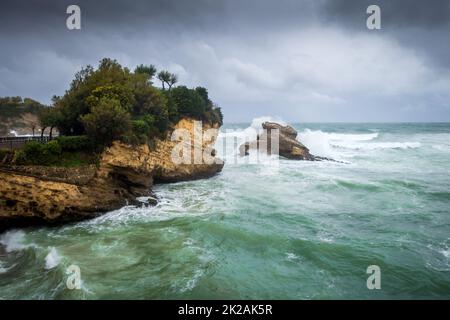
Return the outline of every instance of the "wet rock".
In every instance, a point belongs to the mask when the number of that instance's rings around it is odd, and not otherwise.
[[[290,126],[286,126],[273,122],[266,122],[261,125],[265,132],[257,136],[257,141],[247,142],[241,145],[239,149],[241,156],[247,156],[252,148],[268,154],[278,154],[283,157],[289,159],[314,161],[315,157],[309,153],[309,149],[296,139],[298,132]],[[278,145],[275,143],[278,139]]]
[[[0,167],[0,229],[13,226],[40,223],[58,223],[94,217],[111,210],[117,209],[127,204],[138,204],[137,197],[146,196],[150,197],[148,203],[156,204],[157,200],[150,191],[154,181],[171,182],[211,177],[221,171],[224,163],[219,159],[212,164],[203,163],[199,164],[177,164],[172,161],[172,150],[178,142],[172,141],[169,134],[166,139],[158,140],[154,148],[150,149],[148,145],[132,146],[117,142],[103,152],[98,167],[94,166],[74,169],[45,167]],[[174,127],[188,130],[194,136],[194,119],[183,119]],[[202,141],[197,145],[202,151],[214,143],[217,136],[207,143]],[[218,125],[206,125],[202,129],[220,128]]]

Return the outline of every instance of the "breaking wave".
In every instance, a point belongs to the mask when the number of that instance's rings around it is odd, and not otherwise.
[[[388,141],[380,141],[379,132],[373,130],[369,133],[348,133],[326,132],[319,130],[304,129],[303,131],[299,131],[297,138],[303,144],[310,149],[311,153],[315,155],[340,159],[347,156],[351,157],[355,155],[355,151],[368,151],[390,149],[413,149],[421,147],[421,143],[414,141],[396,142]],[[283,125],[288,125],[282,119],[270,117],[260,117],[252,120],[251,124],[247,127],[243,129],[226,129],[220,132],[215,148],[218,150],[219,156],[226,161],[238,156],[239,152],[239,146],[246,142],[256,140],[258,134],[262,129],[262,123],[268,121],[277,122]]]
[[[299,133],[298,138],[304,145],[308,147],[313,154],[323,156],[337,157],[340,155],[339,150],[361,150],[366,151],[388,149],[410,149],[419,148],[422,144],[419,142],[391,142],[385,141],[381,142],[373,141],[379,139],[379,132],[370,133],[352,134],[332,133],[324,132],[320,130],[315,130],[305,129],[304,131]]]
[[[58,266],[61,260],[61,257],[55,247],[52,247],[50,251],[47,255],[45,259],[45,268],[48,270],[52,269]]]
[[[19,251],[31,246],[24,243],[25,239],[25,232],[20,230],[13,230],[5,233],[0,236],[0,244],[2,244],[5,248],[6,252],[8,252]]]

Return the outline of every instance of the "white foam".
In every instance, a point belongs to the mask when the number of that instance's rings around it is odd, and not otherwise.
[[[223,159],[228,164],[233,164],[240,163],[238,164],[257,163],[259,164],[264,163],[271,164],[274,160],[278,160],[270,156],[265,158],[260,152],[252,153],[251,151],[248,157],[241,157],[240,154],[239,147],[246,142],[252,142],[257,140],[257,135],[263,133],[262,123],[267,122],[276,122],[283,125],[287,125],[285,121],[278,117],[270,117],[266,116],[253,119],[251,125],[244,129],[228,129],[220,132],[214,148],[217,150],[219,158]]]
[[[10,134],[14,135],[16,137],[31,137],[34,135],[30,134],[22,134],[22,135],[17,132],[16,130],[10,130]]]
[[[0,274],[3,273],[7,272],[9,269],[10,268],[5,268],[1,260],[0,263]]]
[[[378,143],[331,143],[331,145],[340,148],[344,148],[354,150],[371,150],[394,149],[415,149],[421,147],[421,142],[380,142]]]
[[[200,270],[196,270],[192,278],[187,281],[186,285],[181,288],[180,291],[182,293],[189,291],[192,291],[196,286],[199,280],[204,274],[204,272],[203,271],[199,269]]]
[[[257,139],[257,134],[262,132],[263,129],[261,125],[265,122],[276,122],[286,126],[286,123],[280,118],[276,117],[272,117],[264,116],[266,117],[261,117],[253,119],[251,125],[244,129],[228,129],[223,132],[219,133],[218,141],[224,138],[237,138],[238,146],[244,142],[249,141],[253,141]]]
[[[45,269],[49,270],[54,268],[58,266],[61,260],[61,257],[55,247],[52,247],[50,251],[47,255],[45,259]]]
[[[338,157],[344,154],[338,151],[343,149],[352,150],[367,150],[400,149],[412,149],[421,147],[421,142],[378,142],[372,141],[378,138],[379,134],[377,132],[371,133],[355,134],[329,133],[318,130],[313,131],[313,130],[306,129],[298,135],[298,140],[310,149],[311,153],[320,156]]]
[[[450,250],[442,250],[441,253],[448,259],[450,259]]]
[[[305,131],[298,133],[297,139],[309,149],[311,153],[318,156],[322,156],[335,157],[335,153],[330,145],[331,135],[323,132],[319,130],[318,131],[314,131],[307,129]]]
[[[287,252],[286,255],[287,260],[292,261],[299,260],[299,258],[296,254],[289,252]]]
[[[14,230],[4,233],[0,238],[0,244],[4,245],[5,247],[6,252],[20,251],[30,246],[31,245],[24,244],[25,237],[25,233],[23,231],[19,230]]]

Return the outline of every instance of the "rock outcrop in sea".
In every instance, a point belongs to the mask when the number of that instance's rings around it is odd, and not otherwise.
[[[52,223],[70,221],[93,217],[112,210],[117,209],[127,204],[137,203],[136,198],[142,196],[150,196],[153,182],[172,182],[211,177],[222,170],[223,162],[216,157],[213,164],[175,164],[172,160],[172,151],[179,141],[172,141],[170,132],[166,139],[156,140],[155,147],[151,148],[147,145],[131,146],[117,141],[103,152],[98,166],[91,166],[79,168],[65,168],[26,166],[18,166],[0,167],[0,228],[5,228],[9,226],[37,223]],[[194,138],[194,131],[198,129],[193,119],[182,119],[175,125],[174,129],[186,129]],[[206,141],[192,139],[195,148],[200,148],[202,153],[213,145],[217,135]],[[211,125],[204,123],[200,130],[219,129],[219,124]],[[212,157],[216,153],[211,149]]]
[[[253,149],[265,152],[268,154],[277,154],[288,159],[313,161],[318,159],[310,153],[308,148],[304,146],[301,142],[296,139],[298,134],[296,130],[290,126],[283,126],[280,124],[273,122],[264,122],[262,125],[264,132],[258,135],[256,141],[248,142],[245,143],[240,146],[240,155],[244,156],[248,155],[250,150]],[[277,139],[278,135],[278,150],[273,149],[273,139]]]

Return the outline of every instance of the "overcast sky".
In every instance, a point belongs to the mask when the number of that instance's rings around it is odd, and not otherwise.
[[[110,57],[131,68],[141,63],[152,64],[178,74],[180,83],[192,87],[200,85],[208,88],[211,98],[223,109],[226,122],[250,121],[254,118],[267,115],[281,118],[289,122],[365,121],[450,121],[450,1],[446,0],[369,0],[136,0],[130,1],[2,0],[0,4],[0,96],[27,96],[48,104],[53,95],[62,95],[67,88],[75,72],[88,63],[95,66],[102,57]],[[366,26],[366,9],[371,3],[381,6],[382,30],[368,30]],[[66,7],[72,3],[81,6],[81,30],[70,31],[66,27]]]

